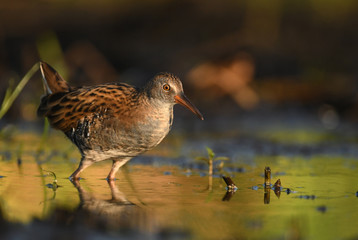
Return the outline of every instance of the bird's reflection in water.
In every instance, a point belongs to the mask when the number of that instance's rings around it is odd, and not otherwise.
[[[116,230],[120,229],[127,230],[142,230],[146,232],[151,232],[155,229],[154,224],[155,223],[147,210],[136,205],[129,201],[123,193],[119,190],[114,181],[110,181],[108,182],[112,197],[111,199],[105,200],[97,198],[91,193],[85,190],[81,185],[79,181],[72,181],[73,184],[79,192],[80,203],[77,209],[74,213],[78,217],[83,218],[82,220],[91,227],[99,228],[99,230]]]
[[[44,219],[36,219],[27,225],[16,224],[9,222],[2,218],[1,209],[0,205],[0,239],[84,239],[88,240],[103,239],[138,239],[159,238],[164,235],[166,229],[156,226],[156,221],[154,215],[147,209],[131,203],[117,187],[114,181],[109,182],[109,187],[113,196],[108,200],[104,200],[94,197],[92,192],[86,191],[78,181],[72,183],[78,191],[80,202],[78,206],[74,210],[59,206],[54,208],[51,214]],[[174,236],[179,235],[174,232]]]

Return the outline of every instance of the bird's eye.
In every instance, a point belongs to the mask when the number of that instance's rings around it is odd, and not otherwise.
[[[168,92],[168,90],[169,92],[171,88],[168,84],[164,84],[163,86],[163,90]]]

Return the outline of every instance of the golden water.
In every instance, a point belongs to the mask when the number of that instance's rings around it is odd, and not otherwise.
[[[151,235],[166,231],[181,235],[175,231],[184,232],[184,238],[203,239],[348,239],[358,237],[358,196],[356,198],[358,174],[356,160],[341,157],[315,156],[310,158],[277,156],[268,156],[256,157],[250,165],[237,163],[236,167],[243,167],[247,171],[231,173],[238,189],[228,202],[222,200],[226,192],[224,181],[218,177],[213,178],[212,190],[208,189],[209,177],[198,175],[205,170],[190,169],[183,169],[177,166],[157,166],[130,163],[118,173],[118,180],[110,186],[104,178],[108,173],[111,163],[107,162],[98,163],[85,170],[79,184],[73,184],[67,179],[78,163],[72,160],[80,157],[76,151],[68,150],[70,144],[60,137],[49,141],[49,146],[41,156],[42,161],[52,152],[48,149],[59,148],[66,149],[40,165],[36,161],[36,152],[34,146],[38,146],[38,137],[23,135],[14,142],[23,142],[20,165],[15,154],[19,149],[18,144],[2,141],[0,150],[14,153],[10,159],[3,158],[0,162],[0,206],[5,222],[29,224],[35,220],[46,221],[59,209],[64,209],[74,215],[78,214],[79,210],[84,211],[96,221],[100,218],[107,226],[107,231],[113,235],[117,229],[125,228]],[[283,188],[290,188],[293,192],[288,194],[283,190],[278,198],[272,189],[268,198],[263,187],[263,171],[265,166],[270,166],[272,171],[272,183],[281,178]],[[47,171],[55,172],[59,187],[55,189],[50,187],[54,182],[54,176]],[[74,222],[68,221],[63,224],[77,224]],[[67,157],[60,154],[68,151]],[[191,175],[185,174],[188,170],[192,171]]]

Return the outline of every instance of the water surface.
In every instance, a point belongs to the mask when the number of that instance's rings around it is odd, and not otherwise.
[[[51,132],[43,150],[39,153],[38,148],[41,144],[41,136],[30,133],[20,133],[1,140],[0,181],[1,239],[14,239],[20,237],[29,239],[54,237],[92,239],[138,238],[191,239],[350,239],[358,237],[357,157],[356,142],[349,135],[296,129],[287,135],[282,127],[280,131],[258,131],[248,136],[245,132],[216,136],[192,137],[188,141],[185,136],[174,133],[153,151],[134,159],[118,173],[118,179],[110,185],[104,178],[109,172],[111,161],[95,164],[83,172],[81,181],[72,184],[67,177],[76,169],[80,155],[76,150],[59,132]],[[210,146],[219,155],[231,158],[219,171],[219,161],[215,165],[215,172],[211,181],[208,175],[206,162],[197,162],[194,157],[205,155],[205,146]],[[271,166],[273,183],[280,178],[283,187],[281,191],[265,190],[263,173],[266,166]],[[230,176],[239,189],[235,192],[227,195],[225,182],[221,179],[221,175]]]

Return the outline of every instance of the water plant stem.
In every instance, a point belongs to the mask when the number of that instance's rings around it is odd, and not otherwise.
[[[50,127],[50,126],[49,122],[47,118],[45,118],[43,131],[42,134],[40,143],[39,147],[37,151],[38,154],[44,150],[44,146],[46,145],[47,140]]]
[[[209,176],[212,176],[213,174],[213,159],[209,159],[208,163],[209,161]]]

